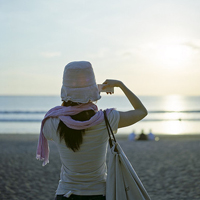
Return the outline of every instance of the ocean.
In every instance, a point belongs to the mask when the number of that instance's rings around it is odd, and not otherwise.
[[[155,134],[200,134],[200,96],[140,96],[141,100],[148,110],[148,116],[141,121],[131,126],[117,130],[119,134],[129,134],[134,131],[138,135],[143,129],[144,133],[149,133],[150,129]],[[12,133],[16,134],[21,133],[35,133],[39,134],[40,130],[40,124],[46,112],[53,107],[61,104],[60,96],[0,96],[0,134],[5,133],[7,134]],[[126,111],[132,109],[131,105],[125,96],[121,96],[111,95],[112,96],[103,95],[101,99],[96,103],[99,109],[111,108],[115,108],[119,111]]]

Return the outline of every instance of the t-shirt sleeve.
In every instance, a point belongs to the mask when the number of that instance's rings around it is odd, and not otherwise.
[[[50,118],[46,120],[43,127],[43,133],[47,140],[53,140],[56,134],[58,125],[60,120],[57,118]]]
[[[120,119],[120,115],[118,111],[113,109],[108,115],[107,118],[108,116],[108,120],[113,131],[113,133],[117,133],[118,125]]]

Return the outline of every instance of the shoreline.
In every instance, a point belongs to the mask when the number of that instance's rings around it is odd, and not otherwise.
[[[186,140],[200,140],[200,134],[194,134],[190,133],[192,134],[154,134],[156,135],[154,136],[159,138],[158,142],[160,139],[165,140],[179,140],[177,139]],[[29,140],[38,139],[39,137],[39,133],[0,133],[0,139],[7,139],[5,140],[16,139]],[[115,134],[116,139],[123,140],[128,140],[128,138],[129,134],[125,134],[127,133],[123,134]],[[136,134],[137,137],[140,134]]]

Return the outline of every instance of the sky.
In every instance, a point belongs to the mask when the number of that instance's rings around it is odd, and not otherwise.
[[[91,62],[93,66],[97,83],[101,83],[108,79],[116,79],[120,80],[137,95],[200,95],[200,25],[199,21],[200,17],[200,1],[198,0],[124,0],[76,0],[72,1],[66,0],[36,0],[32,1],[20,0],[12,0],[6,1],[0,0],[0,23],[1,27],[0,36],[0,95],[59,95],[62,82],[62,78],[63,70],[66,64],[72,61],[86,60]],[[120,89],[116,89],[115,94],[122,94]]]

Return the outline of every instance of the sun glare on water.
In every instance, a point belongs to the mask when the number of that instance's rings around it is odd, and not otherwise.
[[[183,132],[183,127],[181,122],[182,118],[182,114],[177,111],[181,111],[185,110],[184,100],[183,98],[185,97],[173,95],[171,96],[166,96],[164,100],[165,110],[167,111],[171,111],[171,113],[167,113],[165,114],[165,118],[171,120],[165,123],[165,128],[164,128],[167,133],[172,134],[179,134]]]

